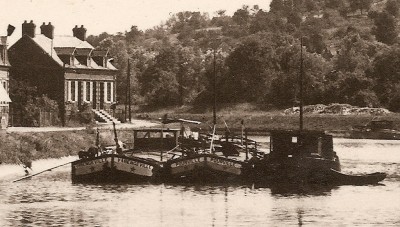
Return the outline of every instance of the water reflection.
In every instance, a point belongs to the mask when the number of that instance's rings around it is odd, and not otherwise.
[[[355,173],[382,171],[389,173],[389,177],[381,185],[355,186],[336,186],[277,184],[262,185],[172,184],[72,184],[70,180],[70,167],[62,168],[36,177],[26,181],[11,183],[12,179],[16,179],[23,173],[21,169],[0,166],[0,170],[7,171],[0,174],[0,226],[152,226],[292,226],[296,225],[331,226],[400,225],[400,199],[398,192],[400,185],[400,159],[399,152],[400,144],[374,144],[369,142],[352,145],[353,141],[345,141],[335,145],[341,159],[343,171]]]
[[[303,219],[302,221],[303,217],[304,210],[300,208],[297,210],[298,224],[298,226],[303,226]]]
[[[329,196],[332,190],[334,190],[338,188],[338,186],[329,185],[307,184],[298,184],[278,183],[274,183],[276,184],[262,185],[255,185],[255,188],[260,187],[266,187],[270,188],[271,192],[272,195],[281,196],[291,196],[295,195],[310,196]]]

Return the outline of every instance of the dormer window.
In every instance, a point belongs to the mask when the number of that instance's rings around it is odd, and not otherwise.
[[[65,65],[73,66],[74,64],[74,56],[73,58],[75,48],[71,47],[55,47],[54,49],[56,52],[58,56]]]
[[[107,67],[108,55],[108,50],[94,49],[91,54],[92,58],[93,61],[98,65],[102,67]]]
[[[83,48],[76,48],[74,53],[75,57],[81,65],[90,66],[90,57],[92,50],[93,49]]]

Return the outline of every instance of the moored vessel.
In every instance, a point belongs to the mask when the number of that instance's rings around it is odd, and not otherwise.
[[[364,125],[354,126],[350,132],[350,138],[355,139],[367,139],[388,140],[400,140],[400,131],[395,129],[394,127],[394,123],[393,121],[385,120],[373,120],[368,123],[369,124]]]
[[[328,180],[327,175],[331,170],[340,171],[340,163],[339,158],[333,148],[333,143],[332,136],[320,131],[294,130],[276,130],[271,132],[270,139],[270,152],[261,159],[254,161],[254,174],[253,178],[255,182],[291,182],[324,183]]]
[[[101,149],[97,147],[93,147],[85,152],[80,152],[79,159],[71,163],[72,170],[71,173],[73,182],[156,182],[162,180],[163,172],[163,157],[170,155],[173,150],[177,148],[178,143],[177,139],[179,130],[165,129],[155,129],[138,129],[132,130],[133,141],[129,144],[133,147],[128,149],[122,148],[117,141],[115,148],[109,149]]]
[[[300,56],[299,91],[300,100],[299,103],[300,114],[299,112],[299,130],[275,130],[270,132],[270,152],[260,159],[253,159],[254,166],[252,177],[253,181],[257,183],[278,183],[282,182],[289,183],[306,183],[329,184],[372,184],[380,182],[386,177],[386,173],[377,173],[362,175],[347,175],[340,172],[341,170],[339,158],[333,148],[333,137],[322,131],[316,131],[304,130],[303,123],[303,43],[301,38]]]

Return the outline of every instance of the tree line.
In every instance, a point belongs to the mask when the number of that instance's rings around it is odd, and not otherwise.
[[[131,99],[135,105],[143,105],[153,107],[188,105],[200,106],[211,105],[215,71],[216,75],[217,98],[219,103],[231,103],[248,102],[280,108],[296,105],[298,101],[298,85],[301,47],[303,51],[305,104],[314,104],[345,103],[358,106],[384,107],[394,111],[400,111],[400,50],[397,25],[399,18],[399,4],[397,0],[380,1],[368,0],[272,0],[269,12],[256,6],[244,6],[229,17],[223,9],[211,16],[205,13],[195,12],[180,12],[173,15],[160,25],[142,32],[134,25],[128,31],[112,34],[103,33],[95,36],[91,35],[87,40],[96,47],[109,49],[114,58],[114,63],[120,70],[117,79],[117,97],[120,104],[127,103],[127,60],[131,62]]]

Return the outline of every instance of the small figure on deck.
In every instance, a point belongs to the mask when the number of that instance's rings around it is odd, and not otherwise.
[[[31,171],[32,171],[32,161],[24,161],[23,164],[24,171],[26,175],[29,175],[30,172]],[[29,169],[31,170],[29,171],[28,169]]]

